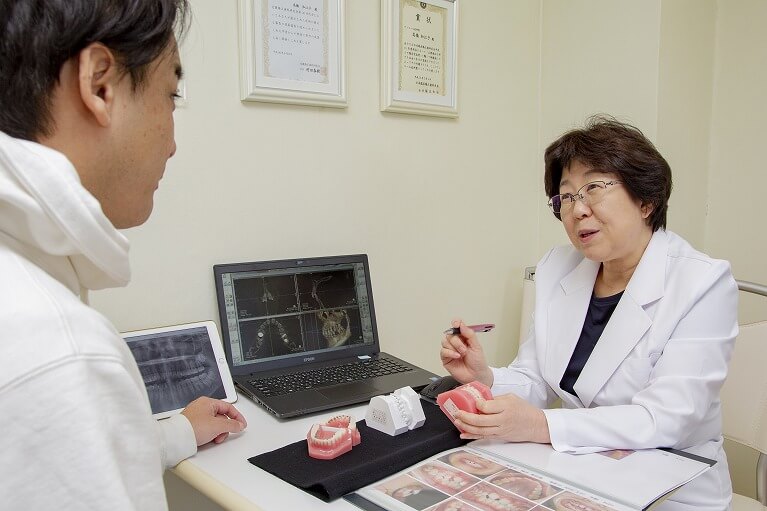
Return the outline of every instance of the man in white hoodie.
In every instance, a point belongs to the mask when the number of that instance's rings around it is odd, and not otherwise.
[[[162,470],[195,453],[198,444],[223,441],[229,433],[242,431],[246,424],[241,414],[227,403],[205,397],[190,404],[180,415],[159,423],[153,420],[142,378],[128,348],[109,321],[85,303],[88,290],[125,285],[129,282],[128,241],[118,230],[143,224],[152,212],[153,196],[168,160],[175,151],[173,116],[174,101],[181,70],[175,34],[184,30],[189,9],[184,0],[5,0],[0,5],[0,242],[0,411],[0,507],[7,509],[125,509],[150,510],[167,508],[162,480]]]

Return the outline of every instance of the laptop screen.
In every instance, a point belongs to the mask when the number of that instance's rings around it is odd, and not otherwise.
[[[232,369],[239,374],[265,368],[273,368],[332,358],[355,355],[368,351],[377,351],[377,340],[370,282],[366,255],[215,265],[214,271],[226,353]]]

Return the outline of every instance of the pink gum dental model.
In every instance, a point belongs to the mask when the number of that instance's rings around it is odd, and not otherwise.
[[[314,424],[307,435],[308,455],[316,459],[327,460],[333,459],[351,450],[353,446],[358,445],[361,441],[360,435],[353,417],[348,415],[340,415],[332,418],[323,424]]]
[[[437,402],[441,409],[455,426],[455,417],[459,409],[470,413],[481,414],[482,412],[478,410],[476,404],[479,399],[492,400],[493,398],[490,388],[478,381],[474,381],[451,390],[442,393],[437,396]],[[456,426],[461,432],[465,432],[460,427]]]

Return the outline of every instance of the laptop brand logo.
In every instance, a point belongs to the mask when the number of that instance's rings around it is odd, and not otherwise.
[[[310,362],[314,361],[316,357],[306,357],[302,359],[304,360],[302,361],[306,362]]]

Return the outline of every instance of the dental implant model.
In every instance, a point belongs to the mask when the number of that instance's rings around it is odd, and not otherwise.
[[[410,387],[403,387],[386,396],[375,396],[371,400],[366,413],[365,422],[368,427],[380,431],[389,435],[394,436],[419,427],[425,423],[425,417],[419,395]]]
[[[353,417],[348,415],[339,415],[332,418],[323,424],[314,424],[307,435],[308,455],[316,459],[326,460],[333,459],[349,451],[361,442],[361,438]]]
[[[455,417],[459,409],[470,413],[481,414],[476,405],[478,399],[491,400],[493,397],[489,387],[478,381],[474,381],[451,390],[442,393],[437,396],[437,403],[448,418],[455,424]],[[460,427],[456,426],[462,433],[463,431]]]

